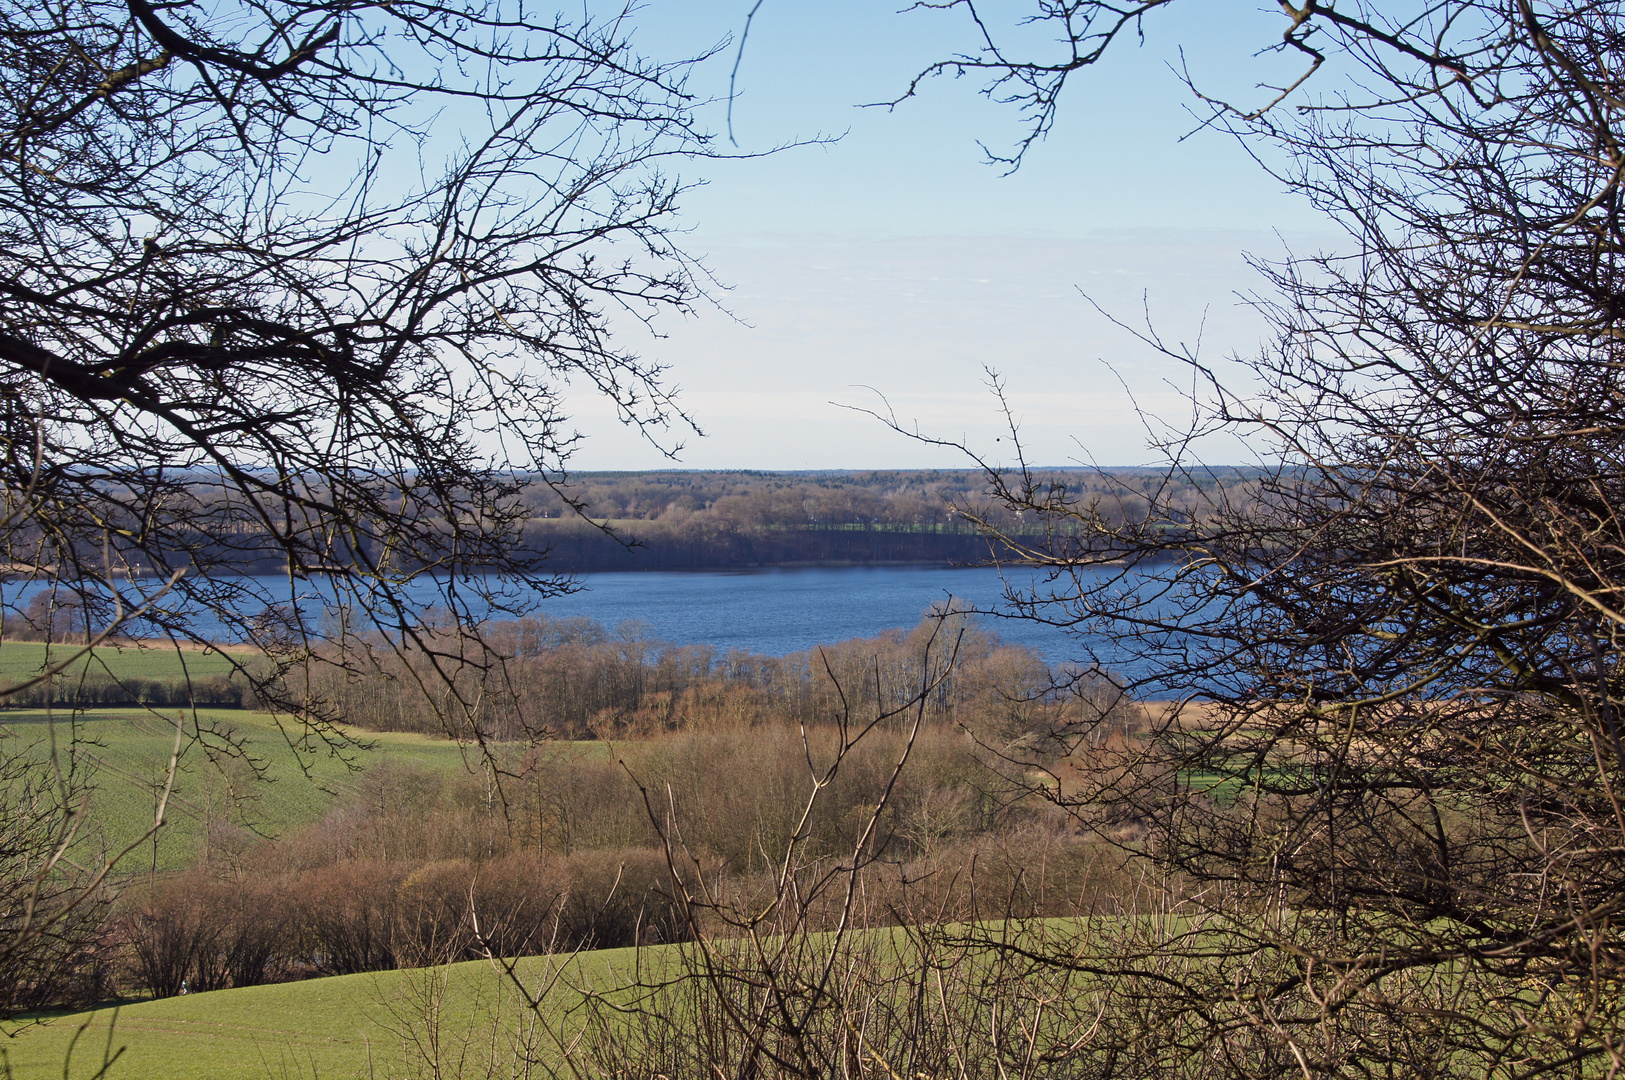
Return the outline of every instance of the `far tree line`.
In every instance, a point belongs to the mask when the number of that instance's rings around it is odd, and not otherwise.
[[[1019,552],[1004,540],[1039,540],[1051,525],[986,500],[987,476],[973,470],[876,470],[813,472],[644,472],[579,474],[563,493],[537,483],[524,496],[536,512],[523,530],[530,544],[548,551],[551,566],[560,571],[675,569],[798,563],[918,563],[973,564],[1020,559]],[[1097,505],[1102,517],[1116,524],[1183,528],[1201,525],[1201,509],[1217,493],[1243,498],[1253,475],[1244,468],[1222,468],[1183,482],[1184,491],[1167,492],[1165,475],[1147,470],[1127,468],[1102,470],[1037,470],[1027,478],[1045,491]],[[987,524],[997,525],[1001,538],[990,541]],[[575,499],[585,510],[577,514],[566,499]],[[1162,522],[1151,522],[1153,504]]]
[[[564,574],[609,570],[686,569],[795,564],[921,564],[970,565],[1024,560],[1028,546],[1094,544],[1093,537],[1072,530],[1055,538],[1056,523],[1037,514],[1014,511],[987,497],[988,476],[973,470],[783,472],[674,470],[662,472],[606,472],[530,478],[517,483],[506,501],[514,523],[508,554],[537,573]],[[1148,528],[1164,533],[1201,529],[1214,505],[1245,501],[1257,479],[1256,470],[1226,466],[1181,479],[1170,491],[1167,477],[1140,468],[1035,470],[1021,479],[1047,503],[1090,505],[1111,527]],[[245,518],[222,530],[203,527],[177,533],[162,566],[190,565],[194,574],[282,575],[288,572],[289,553],[273,531]],[[361,531],[328,539],[335,565],[357,558],[395,575],[431,564],[476,572],[446,528],[409,558],[390,551]],[[21,576],[55,568],[50,544],[27,525],[12,529],[10,572]],[[186,496],[201,522],[231,515],[225,490],[201,484]],[[161,567],[120,532],[109,539],[128,575],[158,575]],[[92,564],[101,558],[100,538],[74,555]],[[380,496],[393,505],[404,497],[398,492]]]

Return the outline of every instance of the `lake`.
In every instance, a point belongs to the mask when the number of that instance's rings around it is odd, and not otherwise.
[[[679,645],[700,644],[778,656],[853,638],[872,637],[888,629],[914,627],[932,606],[954,600],[985,611],[1009,610],[1003,603],[1006,578],[997,568],[889,567],[780,568],[733,571],[651,571],[581,574],[579,591],[539,602],[537,611],[556,618],[580,616],[595,620],[613,632],[623,621],[640,620],[647,625],[647,637]],[[1021,620],[983,615],[980,623],[1006,640],[1028,646],[1052,664],[1082,659],[1080,643],[1056,628]],[[267,600],[289,601],[288,579],[235,579],[258,597],[255,608]],[[12,585],[2,591],[7,607],[21,608],[40,585]],[[317,585],[297,582],[300,606],[315,614]],[[425,580],[407,587],[425,605],[434,602],[434,583]],[[205,615],[192,623],[204,636],[223,636],[224,628]],[[1017,567],[1004,572],[1017,586],[1030,584],[1034,575]]]
[[[581,592],[547,601],[541,609],[554,617],[587,616],[613,630],[623,620],[642,619],[650,625],[653,637],[681,644],[703,644],[771,655],[782,655],[852,638],[871,637],[893,627],[913,627],[932,606],[954,599],[982,610],[1002,607],[1004,580],[996,568],[882,567],[765,569],[746,572],[632,572],[583,575]],[[1054,664],[1071,658],[1068,640],[1059,630],[1027,622],[984,617],[982,623],[1008,640],[1029,645]]]

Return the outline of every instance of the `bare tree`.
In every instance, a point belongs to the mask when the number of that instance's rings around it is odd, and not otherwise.
[[[459,634],[424,635],[425,626],[471,622],[562,587],[521,540],[523,482],[557,482],[574,441],[560,406],[569,382],[608,397],[623,419],[662,439],[689,422],[664,388],[660,370],[620,344],[614,329],[699,300],[705,275],[668,237],[685,161],[709,151],[684,80],[694,60],[649,61],[631,43],[630,10],[551,17],[511,0],[353,4],[336,0],[211,4],[55,0],[0,7],[0,561],[11,585],[0,607],[21,614],[32,584],[52,589],[49,636],[59,636],[55,607],[74,608],[68,654],[52,653],[44,679],[113,634],[195,642],[246,641],[277,660],[269,666],[226,652],[265,701],[297,716],[287,735],[351,746],[301,665],[337,661],[356,643],[419,650],[430,680],[465,662]],[[0,815],[6,822],[0,982],[47,952],[51,934],[77,926],[111,866],[82,850],[85,787],[67,728],[53,732],[54,767],[31,750],[0,747]],[[230,738],[195,722],[176,729],[214,753],[233,753]],[[448,676],[438,699],[450,724],[474,715]],[[407,587],[428,580],[438,614]],[[67,887],[75,858],[87,867],[84,883]]]
[[[1247,365],[1263,389],[1230,390],[1206,361],[1138,328],[1142,340],[1193,367],[1205,386],[1195,427],[1160,442],[1168,461],[1164,483],[1122,494],[1129,516],[1017,467],[986,470],[1001,503],[1051,523],[1044,541],[999,538],[1050,574],[1047,586],[1012,596],[1023,614],[1114,641],[1094,659],[1144,673],[1124,689],[1181,697],[1150,736],[1111,746],[1089,738],[1088,722],[1059,733],[1088,769],[1029,759],[1052,774],[1040,790],[1165,873],[1204,921],[1169,920],[1160,945],[1089,962],[1142,982],[1165,1021],[1135,1030],[1137,1052],[1160,1050],[1169,1075],[1573,1075],[1610,1074],[1625,1066],[1618,909],[1625,892],[1619,645],[1624,613],[1625,392],[1620,351],[1625,22],[1613,5],[1525,0],[1342,4],[1283,6],[1283,49],[1303,59],[1293,80],[1244,105],[1210,101],[1212,122],[1285,154],[1277,175],[1345,230],[1343,252],[1259,265],[1274,293],[1254,300],[1277,328],[1275,345]],[[1034,17],[1062,35],[1056,59],[1014,57],[972,0],[936,5],[973,12],[981,47],[931,70],[989,73],[988,92],[1021,108],[1030,125],[1013,164],[1049,130],[1068,80],[1152,17],[1177,32],[1180,3],[1042,3]],[[1267,449],[1243,498],[1189,456],[1189,437],[1226,428]],[[1169,956],[1191,960],[1179,978],[1151,978]],[[1193,488],[1210,494],[1197,509],[1172,497]],[[1148,838],[1121,839],[1122,821],[1141,822]]]
[[[113,593],[140,594],[142,578],[188,569],[167,600],[146,613],[148,633],[200,640],[226,633],[272,648],[315,637],[322,623],[294,593],[344,612],[326,628],[382,625],[410,640],[423,618],[401,589],[413,575],[434,575],[442,608],[462,620],[514,600],[491,574],[532,594],[558,587],[519,539],[521,479],[557,476],[573,442],[559,405],[566,381],[607,394],[623,418],[654,433],[685,421],[652,366],[613,340],[615,320],[686,308],[701,294],[693,266],[666,234],[683,186],[675,167],[707,148],[684,83],[689,64],[646,61],[632,50],[628,15],[548,19],[507,1],[357,5],[321,2],[263,5],[17,4],[0,15],[8,120],[0,137],[3,426],[6,561],[13,571],[72,587],[91,613]]]

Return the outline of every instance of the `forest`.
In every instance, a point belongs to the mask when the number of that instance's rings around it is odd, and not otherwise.
[[[566,574],[616,570],[659,570],[788,565],[897,564],[973,565],[1021,558],[1020,543],[1042,544],[1058,524],[1020,515],[985,497],[986,482],[973,470],[899,470],[864,472],[673,471],[574,474],[516,478],[504,503],[517,520],[505,554],[533,573]],[[1201,528],[1202,507],[1227,499],[1243,499],[1258,470],[1220,468],[1182,479],[1171,491],[1166,478],[1148,470],[1041,470],[1028,479],[1059,499],[1088,501],[1110,522],[1170,530]],[[135,549],[118,533],[111,542],[126,575],[148,577],[183,566],[198,574],[272,576],[289,572],[288,554],[264,521],[241,520],[222,530],[215,522],[234,516],[226,492],[202,483],[174,501],[198,522],[175,537],[162,561]],[[430,567],[459,567],[448,529],[426,516],[417,522],[432,531],[423,549],[407,559],[363,535],[341,544],[331,556],[376,566],[376,572],[411,574]],[[50,537],[23,524],[8,531],[13,579],[38,575]],[[99,558],[99,547],[81,546],[67,557],[85,563]],[[379,494],[387,503],[400,504],[404,496],[386,489]],[[1063,539],[1088,546],[1088,537],[1069,531]],[[1018,544],[1014,547],[987,532],[990,525]],[[126,510],[115,510],[114,520],[134,522]]]
[[[930,563],[968,565],[1021,558],[1016,550],[986,530],[993,523],[1004,537],[1040,544],[1057,523],[1022,516],[985,496],[985,477],[975,470],[889,470],[834,472],[708,472],[578,473],[562,491],[532,482],[523,496],[536,513],[523,530],[527,544],[548,552],[549,565],[572,572],[809,564]],[[1060,498],[1091,503],[1112,523],[1144,525],[1154,514],[1165,529],[1200,528],[1202,508],[1225,498],[1242,499],[1257,470],[1225,467],[1182,478],[1174,491],[1160,472],[1142,469],[1048,469],[1035,471],[1028,480]]]

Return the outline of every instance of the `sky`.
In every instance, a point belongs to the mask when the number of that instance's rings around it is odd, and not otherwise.
[[[625,343],[663,365],[700,431],[673,429],[652,443],[619,423],[585,390],[568,399],[584,441],[571,464],[576,470],[662,468],[843,469],[966,466],[965,452],[901,435],[871,413],[890,415],[905,430],[963,445],[986,460],[1008,465],[1015,452],[987,374],[998,372],[1029,463],[1128,465],[1158,460],[1147,441],[1189,417],[1190,372],[1112,322],[1149,326],[1169,345],[1192,348],[1244,388],[1244,374],[1226,358],[1256,353],[1266,329],[1243,297],[1260,286],[1242,253],[1274,257],[1336,244],[1323,218],[1266,174],[1230,136],[1197,129],[1191,94],[1169,67],[1182,62],[1205,88],[1256,100],[1258,82],[1284,73],[1256,50],[1279,37],[1281,17],[1256,3],[1172,5],[1169,18],[1147,22],[1145,44],[1125,40],[1107,63],[1078,77],[1051,134],[1013,175],[987,163],[977,141],[1005,150],[1022,134],[1015,112],[979,97],[974,80],[936,79],[895,109],[860,107],[896,97],[919,68],[972,43],[970,23],[955,11],[902,11],[857,0],[762,0],[741,55],[736,47],[752,0],[653,0],[638,13],[637,43],[644,52],[667,58],[724,46],[692,76],[695,92],[718,100],[701,115],[725,139],[729,73],[739,54],[731,128],[740,159],[693,162],[684,175],[701,185],[684,200],[684,244],[716,276],[718,305],[656,323],[656,337],[634,324],[623,330]],[[1220,439],[1198,447],[1210,463],[1242,463],[1259,449]],[[1014,1],[989,10],[1010,22],[1024,7]]]

